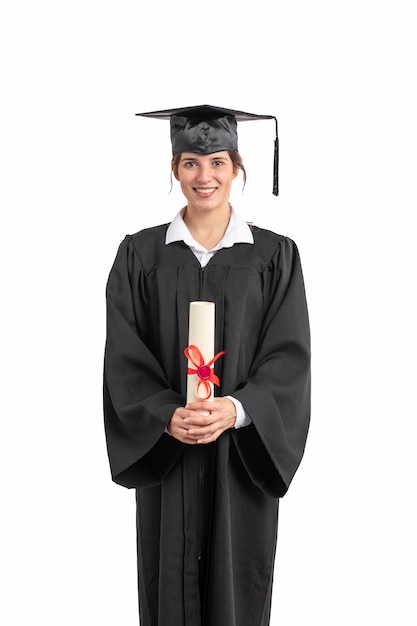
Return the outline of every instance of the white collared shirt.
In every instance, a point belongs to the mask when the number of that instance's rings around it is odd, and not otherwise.
[[[165,243],[168,244],[177,241],[182,241],[189,246],[192,251],[198,259],[202,267],[205,267],[217,250],[231,247],[236,243],[246,243],[253,244],[254,242],[252,231],[243,218],[230,206],[231,215],[228,226],[222,239],[211,250],[207,250],[193,238],[183,219],[185,208],[179,211],[167,229]]]
[[[231,215],[228,226],[223,237],[211,250],[207,250],[192,237],[190,232],[183,219],[185,208],[178,212],[167,229],[165,243],[167,245],[176,241],[183,241],[191,250],[199,261],[202,267],[205,267],[217,250],[231,247],[236,243],[245,243],[254,244],[253,234],[250,228],[243,218],[230,206]],[[231,396],[227,396],[234,404],[236,408],[236,415],[235,428],[239,428],[247,425],[251,423],[251,419],[245,411],[240,401]]]

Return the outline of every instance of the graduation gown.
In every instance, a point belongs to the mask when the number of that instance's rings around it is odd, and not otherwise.
[[[279,499],[285,494],[303,456],[310,418],[310,342],[308,316],[302,272],[297,246],[291,239],[253,226],[254,244],[242,243],[217,251],[204,269],[183,241],[165,245],[166,224],[128,235],[121,243],[107,283],[107,336],[105,354],[104,389],[105,432],[112,479],[120,485],[136,489],[139,608],[141,626],[265,626],[269,624],[278,517]],[[227,351],[214,365],[221,384],[215,395],[231,395],[240,401],[253,422],[249,426],[225,431],[217,441],[206,445],[184,445],[164,431],[176,407],[185,405],[188,362],[182,351],[188,344],[189,302],[196,300],[214,301],[216,308],[215,352]]]

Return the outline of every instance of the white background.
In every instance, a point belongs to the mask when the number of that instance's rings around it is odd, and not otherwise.
[[[237,180],[231,201],[250,221],[292,237],[300,248],[308,295],[313,341],[313,411],[310,435],[304,460],[281,507],[272,619],[272,626],[416,626],[416,330],[415,278],[416,148],[416,28],[412,1],[324,1],[260,2],[246,7],[240,2],[182,3],[142,3],[134,0],[8,1],[0,10],[1,292],[1,576],[0,622],[6,626],[37,624],[44,626],[137,625],[134,508],[134,494],[110,483],[102,423],[101,400],[105,282],[117,248],[126,233],[171,219],[183,203],[177,188],[169,195],[169,123],[135,117],[136,112],[205,103],[278,116],[281,154],[279,199],[271,196],[273,122],[241,123],[238,143],[250,177],[244,194]]]

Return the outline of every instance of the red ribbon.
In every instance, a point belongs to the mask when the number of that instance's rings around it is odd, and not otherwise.
[[[216,360],[226,352],[225,350],[219,352],[206,364],[204,363],[204,359],[198,347],[194,345],[190,345],[183,350],[185,355],[197,369],[195,369],[188,367],[187,373],[191,375],[195,374],[199,377],[199,381],[197,385],[196,392],[200,399],[205,400],[209,399],[212,393],[210,383],[212,383],[219,387],[220,383],[219,378],[214,373],[214,369],[212,366]],[[202,384],[205,388],[206,392],[206,396],[202,397],[199,392],[199,389]],[[195,353],[198,361],[194,358],[192,353]]]

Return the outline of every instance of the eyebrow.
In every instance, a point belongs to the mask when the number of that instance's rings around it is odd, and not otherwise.
[[[211,158],[211,160],[216,160],[214,161],[221,160],[225,160],[227,157],[223,155],[223,156],[207,155],[200,155],[196,154],[195,156],[189,157],[183,157],[181,158],[181,162],[186,161],[193,161],[197,160],[201,157],[210,156]]]

